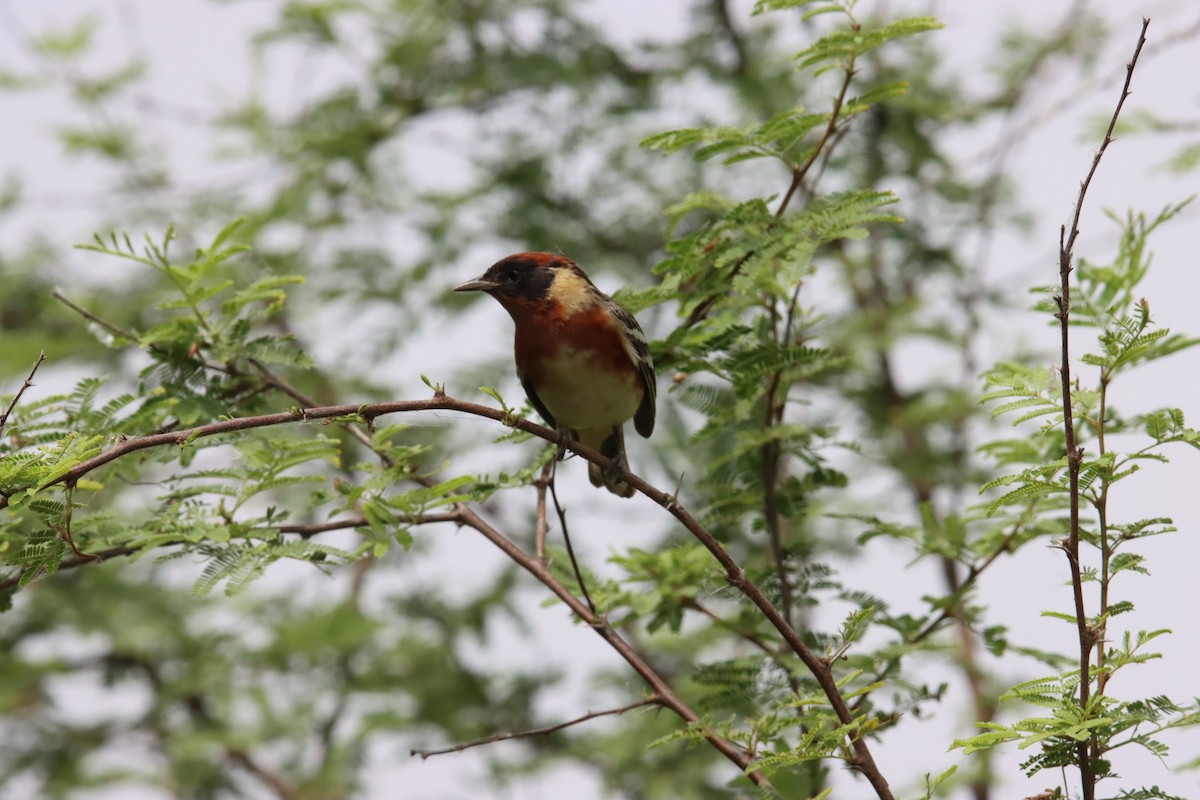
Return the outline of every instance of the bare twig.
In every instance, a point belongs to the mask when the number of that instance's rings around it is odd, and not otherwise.
[[[297,800],[300,796],[294,788],[284,781],[282,777],[265,768],[244,749],[229,748],[226,753],[228,759],[252,775],[272,791],[279,800]]]
[[[805,178],[813,166],[823,155],[827,155],[833,144],[840,140],[842,136],[834,134],[839,130],[840,114],[851,83],[855,73],[854,66],[855,62],[853,56],[847,65],[844,80],[837,96],[827,125],[821,138],[806,161],[793,169],[790,184],[775,213],[776,220],[782,217],[798,189],[803,185]],[[695,307],[688,317],[684,327],[690,327],[705,317],[720,296],[718,293],[707,297]],[[754,254],[753,250],[742,256],[731,268],[726,279],[729,283],[738,275],[745,264]],[[852,26],[856,31],[860,26],[855,22]]]
[[[1097,632],[1090,626],[1086,615],[1079,547],[1080,529],[1080,471],[1084,451],[1077,443],[1073,412],[1069,343],[1070,277],[1073,267],[1074,247],[1079,231],[1078,227],[1086,193],[1108,146],[1113,140],[1113,132],[1124,103],[1129,96],[1132,76],[1145,42],[1149,19],[1143,18],[1142,26],[1133,55],[1127,66],[1124,84],[1103,140],[1080,187],[1069,227],[1065,225],[1060,229],[1059,256],[1060,293],[1055,297],[1061,337],[1061,361],[1060,372],[1064,418],[1063,422],[1069,484],[1070,524],[1068,538],[1063,546],[1068,558],[1072,582],[1079,646],[1079,706],[1085,710],[1089,705],[1091,653],[1099,637]],[[1083,800],[1094,800],[1096,779],[1093,759],[1100,757],[1093,739],[1078,743],[1077,749]]]
[[[309,538],[318,534],[335,530],[368,527],[370,523],[362,515],[354,517],[332,520],[322,523],[269,526],[260,526],[263,531],[277,531],[281,533],[299,534],[303,538]],[[457,515],[449,512],[439,513],[413,514],[409,515],[401,514],[397,515],[397,519],[400,523],[415,525],[443,522],[457,522]]]
[[[137,333],[119,326],[98,316],[89,310],[77,304],[65,296],[59,289],[55,288],[51,293],[51,297],[57,300],[84,318],[114,335],[136,344],[140,342],[140,338]]]
[[[796,192],[800,187],[806,175],[822,154],[826,144],[834,134],[840,120],[840,113],[853,78],[855,74],[855,57],[852,55],[846,66],[844,79],[835,101],[829,120],[820,140],[806,161],[794,169],[791,182],[775,213],[776,218],[782,217]],[[852,23],[851,28],[856,31],[860,28],[859,23]]]
[[[554,472],[557,459],[553,457],[543,468],[539,478],[534,482],[537,494],[535,530],[535,555],[541,561],[545,561],[545,545],[548,528],[546,501],[547,488]]]
[[[354,517],[321,523],[274,526],[262,526],[256,530],[295,534],[305,539],[329,531],[350,529],[369,526],[368,521],[363,517]],[[60,561],[56,568],[56,572],[74,569],[89,563],[106,561],[110,559],[126,557],[142,552],[145,548],[134,546],[119,546],[92,553],[81,553],[76,549],[77,557]],[[413,525],[450,522],[459,523],[459,515],[449,512],[403,516],[399,516],[399,522]],[[17,574],[0,580],[0,592],[20,585],[22,573]],[[185,540],[180,540],[156,543],[155,549],[181,546],[191,543]]]
[[[458,509],[463,524],[476,530],[544,585],[570,608],[572,612],[610,645],[650,687],[659,704],[673,712],[690,725],[699,726],[703,736],[715,749],[746,773],[750,780],[760,787],[775,791],[767,778],[757,771],[750,769],[752,759],[749,754],[701,723],[699,716],[676,694],[666,682],[640,655],[603,617],[594,614],[554,576],[548,566],[522,550],[514,543],[485,521],[472,508],[459,504]],[[596,452],[582,447],[572,449],[579,454],[602,465],[606,460]],[[556,435],[548,429],[526,423],[550,436]],[[627,473],[627,478],[632,480],[636,477]]]
[[[938,629],[944,621],[952,617],[958,619],[962,599],[983,572],[995,562],[1001,555],[1010,552],[1012,543],[1021,530],[1023,521],[1018,521],[1000,543],[983,561],[974,563],[963,578],[956,580],[956,586],[952,592],[952,598],[942,611],[915,634],[905,640],[907,644],[917,644],[923,641]]]
[[[40,365],[45,361],[46,357],[44,351],[42,351],[25,379],[3,413],[4,414],[0,414],[0,434],[2,434],[9,417],[17,405],[25,391],[33,385],[32,381]]]
[[[735,53],[735,61],[733,67],[733,74],[737,76],[744,75],[748,69],[749,63],[748,49],[740,33],[732,21],[728,4],[729,0],[711,0],[711,7],[713,15]]]
[[[651,705],[659,705],[658,697],[651,697],[617,708],[594,712],[589,712],[577,718],[557,724],[517,732],[499,733],[442,749],[430,750],[413,749],[409,753],[413,756],[420,756],[423,760],[433,756],[459,752],[475,747],[507,740],[547,735],[600,717],[623,714],[631,710]]]
[[[591,612],[595,615],[596,609],[589,593],[570,540],[565,510],[557,497],[556,484],[556,467],[552,469],[549,481],[549,488],[552,499],[560,524],[566,549],[580,590]],[[553,464],[557,465],[559,459],[555,459]]]

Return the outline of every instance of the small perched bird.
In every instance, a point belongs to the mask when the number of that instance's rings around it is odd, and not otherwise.
[[[638,434],[649,438],[655,425],[656,403],[655,374],[644,332],[631,314],[597,288],[579,266],[564,256],[548,253],[528,252],[511,255],[494,264],[480,277],[457,286],[454,291],[484,291],[493,297],[507,310],[515,324],[514,350],[517,374],[532,405],[552,428],[569,431],[574,439],[612,459],[615,467],[607,471],[589,463],[589,481],[622,497],[631,497],[635,490],[623,479],[627,466],[622,425],[632,417]]]

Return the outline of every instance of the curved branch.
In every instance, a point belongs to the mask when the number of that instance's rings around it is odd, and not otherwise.
[[[621,635],[614,630],[605,617],[592,611],[557,579],[546,564],[526,553],[467,506],[458,505],[461,523],[476,530],[549,589],[570,608],[574,615],[587,624],[616,651],[651,688],[660,705],[670,710],[694,727],[701,725],[699,717]],[[751,769],[752,757],[705,725],[701,729],[705,739],[718,751],[742,770],[758,786],[774,791],[774,787],[760,772]]]
[[[440,393],[429,399],[341,405],[292,410],[266,415],[229,419],[187,429],[126,439],[43,485],[74,484],[81,477],[110,462],[134,452],[169,445],[182,447],[197,439],[228,433],[291,423],[351,417],[368,422],[382,415],[436,410],[460,412],[491,419],[556,444],[608,470],[614,465],[603,455],[548,428],[495,408],[459,400]],[[725,570],[727,580],[758,608],[814,676],[842,725],[855,726],[855,717],[838,688],[830,661],[816,655],[759,587],[723,546],[675,497],[658,489],[628,471],[625,478],[634,488],[669,512],[709,551]],[[469,507],[459,506],[462,523],[480,531],[569,605],[579,618],[588,622],[646,679],[665,704],[689,722],[699,721],[695,713],[682,702],[625,641],[560,584],[545,566],[527,554],[486,523]],[[850,734],[854,756],[848,763],[867,777],[880,800],[893,800],[889,786],[876,764],[864,738]],[[748,755],[710,731],[704,735],[720,751],[744,769],[750,764]],[[757,784],[769,785],[761,775],[750,773]],[[0,497],[0,509],[8,505],[8,497]]]
[[[0,416],[0,433],[2,433],[9,417],[17,405],[25,391],[33,385],[32,381],[39,368],[46,358],[44,351],[41,351],[38,357],[29,373],[7,407]]]
[[[296,534],[305,539],[328,531],[366,527],[370,524],[363,516],[318,523],[272,526],[259,526],[256,530]],[[88,553],[62,561],[55,567],[55,572],[73,569],[89,563],[97,563],[116,558],[131,556],[143,551],[147,548],[135,546],[118,546],[93,553]],[[458,514],[446,512],[439,513],[398,516],[398,521],[415,525],[442,522],[460,523]],[[22,576],[22,572],[0,580],[0,592],[19,586]],[[157,543],[156,549],[179,546],[192,543],[185,539]]]
[[[595,712],[589,712],[579,717],[560,723],[516,732],[500,733],[451,746],[443,749],[428,750],[410,749],[410,756],[420,756],[423,761],[433,756],[459,752],[475,747],[502,741],[548,735],[559,731],[603,716],[620,715],[628,711],[647,706],[660,704],[658,697],[650,697],[621,707]]]
[[[791,182],[775,213],[776,218],[782,217],[796,192],[803,183],[804,178],[820,156],[837,129],[842,108],[851,83],[855,74],[855,57],[851,56],[845,68],[844,79],[835,101],[829,120],[821,138],[807,160],[794,169]],[[858,31],[860,27],[857,23],[852,23],[852,29]]]

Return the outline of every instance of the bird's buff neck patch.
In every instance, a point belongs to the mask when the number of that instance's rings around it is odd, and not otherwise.
[[[602,303],[602,297],[593,284],[576,269],[568,267],[561,267],[555,270],[555,275],[550,294],[562,308],[565,316],[571,316],[591,309]]]

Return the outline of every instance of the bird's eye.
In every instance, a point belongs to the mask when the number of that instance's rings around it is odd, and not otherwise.
[[[504,281],[511,284],[515,284],[518,280],[519,276],[518,270],[514,269],[508,269],[503,276]]]

